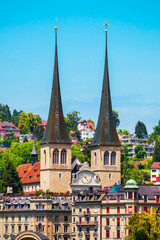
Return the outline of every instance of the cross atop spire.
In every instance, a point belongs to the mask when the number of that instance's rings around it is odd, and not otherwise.
[[[71,143],[67,130],[64,119],[62,106],[61,97],[60,87],[59,78],[58,61],[57,42],[57,26],[55,26],[55,53],[54,66],[53,81],[51,95],[50,107],[49,112],[47,124],[43,138],[41,144],[56,143],[62,143],[71,144]]]
[[[108,26],[110,26],[107,22],[106,20],[105,24],[102,25],[105,26],[105,32],[109,31],[108,30],[108,28],[107,30]]]

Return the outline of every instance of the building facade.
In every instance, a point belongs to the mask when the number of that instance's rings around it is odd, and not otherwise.
[[[115,185],[112,190],[107,193],[97,192],[84,194],[80,193],[73,195],[72,216],[72,234],[73,240],[95,240],[114,239],[118,240],[120,239],[124,240],[129,233],[126,229],[126,224],[128,224],[129,217],[134,213],[138,212],[140,213],[159,208],[160,210],[160,186],[148,185],[137,185],[135,181],[131,179],[127,182],[125,186],[119,185]]]
[[[0,136],[3,137],[7,137],[11,136],[18,137],[20,134],[20,129],[17,128],[12,122],[6,121],[0,121]]]
[[[153,162],[152,166],[151,167],[151,178],[150,176],[151,182],[153,182],[155,184],[160,184],[160,162]]]
[[[71,222],[72,221],[71,216],[71,210],[72,202],[71,197],[67,196],[53,196],[51,197],[10,197],[4,198],[6,197],[1,197],[0,204],[0,240],[6,240],[11,238],[11,237],[15,238],[19,233],[26,231],[30,231],[42,233],[51,240],[56,240],[58,239],[67,240],[71,239],[71,233],[72,229]]]
[[[78,123],[78,127],[77,125],[79,132],[80,130],[81,135],[81,139],[84,140],[89,139],[94,137],[95,131],[96,130],[94,124],[91,122],[87,122],[86,120],[82,120]]]

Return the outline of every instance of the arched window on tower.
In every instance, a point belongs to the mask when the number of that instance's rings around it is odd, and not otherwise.
[[[104,165],[109,165],[109,152],[107,151],[105,151],[104,156]]]
[[[66,164],[67,153],[66,149],[63,149],[61,152],[61,164]]]
[[[116,165],[116,152],[112,152],[111,155],[111,165]]]
[[[94,155],[95,161],[95,167],[97,164],[97,155],[95,151]]]
[[[56,148],[53,152],[53,164],[59,164],[59,150],[57,149]]]
[[[46,150],[44,150],[44,152],[45,164],[46,166]]]

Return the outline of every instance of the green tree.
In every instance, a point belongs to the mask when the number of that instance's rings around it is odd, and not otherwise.
[[[5,163],[4,170],[1,182],[1,188],[2,192],[5,188],[5,192],[8,186],[9,186],[13,188],[13,193],[18,193],[22,192],[22,185],[19,177],[15,167],[13,163],[10,159],[8,153],[8,158],[6,162]]]
[[[145,212],[141,213],[143,214],[135,213],[129,217],[129,224],[125,227],[130,231],[129,236],[126,237],[125,240],[160,240],[160,217],[156,210],[153,210],[153,212]]]
[[[11,113],[8,105],[7,104],[5,105],[0,104],[0,121],[10,121],[11,119]]]
[[[120,123],[119,114],[117,111],[113,110],[112,109],[113,117],[115,123],[116,129],[118,127]]]
[[[160,162],[160,137],[159,138],[157,135],[154,149],[153,158],[153,162]]]
[[[44,134],[44,127],[42,125],[38,125],[38,127],[37,125],[33,131],[33,135],[39,140],[42,140],[42,138]]]
[[[125,129],[123,129],[123,133],[126,135],[129,135],[129,131]]]
[[[26,113],[22,112],[21,112],[19,117],[18,128],[21,130],[21,134],[28,134],[30,131],[29,127],[27,125],[27,117],[28,117]]]
[[[139,153],[138,152],[143,150],[143,148],[141,144],[139,144],[135,147],[134,152],[135,150],[135,154]]]
[[[94,121],[90,119],[88,119],[87,122],[89,122],[93,123],[94,127],[95,126]]]
[[[22,111],[22,110],[18,112],[16,109],[14,109],[11,117],[11,122],[17,127],[18,127],[19,117]]]
[[[146,157],[146,152],[143,148],[141,144],[138,144],[135,148],[134,150],[137,158],[142,158]]]
[[[150,136],[148,142],[150,143],[156,140],[157,136],[159,137],[160,135],[160,121],[159,119],[158,125],[157,125],[153,128],[154,130],[152,134]]]
[[[81,150],[81,145],[79,144],[75,145],[71,145],[71,153],[72,157],[78,157],[82,163],[83,161],[84,163],[85,159],[84,155]]]
[[[79,115],[79,112],[77,111],[73,111],[71,112],[66,114],[67,118],[69,121],[67,121],[69,131],[73,130],[73,131],[77,130],[78,122],[79,122],[81,118],[77,115]]]
[[[27,114],[26,124],[28,127],[31,133],[33,133],[33,131],[42,121],[39,115],[36,115],[30,112]]]
[[[135,127],[135,133],[138,138],[143,138],[148,135],[146,127],[144,123],[140,121],[138,121]]]
[[[122,133],[122,129],[118,129],[118,133]]]

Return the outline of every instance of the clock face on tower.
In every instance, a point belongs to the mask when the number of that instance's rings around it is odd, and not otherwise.
[[[91,180],[91,174],[88,172],[83,172],[81,176],[81,180],[84,184],[88,184]]]

